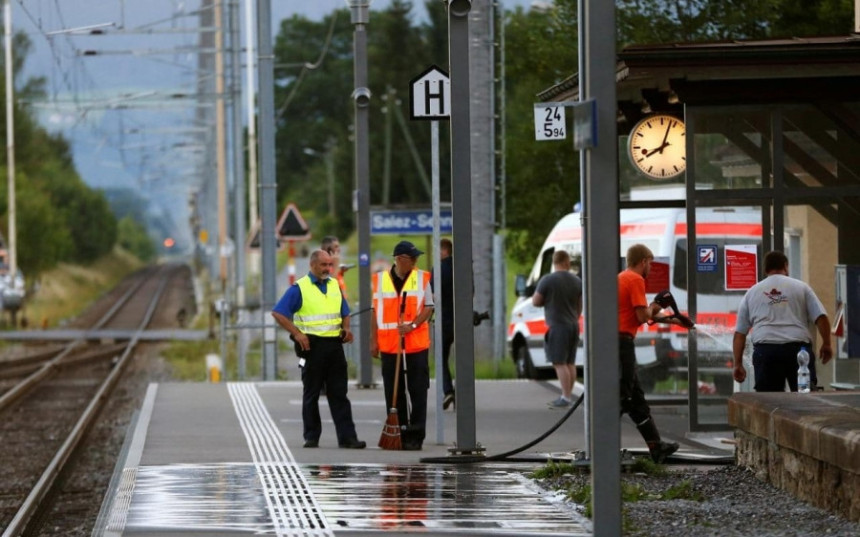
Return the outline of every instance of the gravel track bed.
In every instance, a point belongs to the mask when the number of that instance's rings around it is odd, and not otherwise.
[[[678,499],[666,500],[650,499],[623,503],[624,535],[635,537],[790,537],[826,536],[851,537],[860,536],[860,525],[796,499],[789,494],[758,479],[751,470],[731,465],[714,467],[668,467],[668,475],[622,474],[622,482],[632,486],[640,486],[649,498],[657,498],[670,488],[689,482],[689,491],[700,499]],[[574,489],[590,484],[589,474],[570,474],[562,476],[537,480],[546,489]]]
[[[134,413],[141,407],[148,385],[152,382],[162,382],[171,380],[169,368],[159,355],[160,344],[147,344],[137,346],[134,358],[128,365],[112,394],[110,402],[94,424],[81,449],[76,452],[72,470],[59,478],[62,484],[54,499],[52,510],[41,519],[39,529],[33,535],[46,536],[90,536],[92,531]],[[0,466],[0,527],[5,527],[17,509],[17,491],[30,489],[56,450],[56,444],[33,438],[21,439],[15,433],[14,421],[18,419],[37,420],[43,425],[44,435],[60,437],[63,428],[69,427],[67,418],[61,416],[55,399],[33,414],[24,412],[0,425],[0,442],[15,443],[15,456]],[[152,328],[176,328],[193,315],[195,307],[190,271],[185,269],[182,277],[172,280],[151,323]],[[87,321],[75,320],[70,326],[84,326],[102,316],[128,287],[133,275],[100,299],[81,316]],[[71,375],[65,374],[54,378],[46,389],[53,391],[76,381]],[[6,357],[20,352],[12,347],[3,351]]]

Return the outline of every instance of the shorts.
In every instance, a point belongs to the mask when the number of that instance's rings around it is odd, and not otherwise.
[[[554,365],[574,364],[576,356],[578,341],[578,329],[564,325],[550,327],[544,338],[545,344],[545,351],[550,362]]]

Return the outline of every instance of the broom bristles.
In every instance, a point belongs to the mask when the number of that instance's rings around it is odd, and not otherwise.
[[[398,417],[396,408],[392,408],[389,413],[382,431],[378,445],[381,449],[388,450],[402,450],[402,445]]]

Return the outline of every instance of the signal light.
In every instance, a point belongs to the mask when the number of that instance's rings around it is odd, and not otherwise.
[[[170,237],[164,239],[163,244],[165,248],[172,248],[175,244],[175,240]]]

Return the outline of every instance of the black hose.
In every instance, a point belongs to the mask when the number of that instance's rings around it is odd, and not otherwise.
[[[445,457],[431,457],[421,458],[420,462],[424,463],[439,464],[465,464],[483,462],[495,462],[507,460],[514,455],[526,450],[542,441],[558,429],[574,412],[584,400],[584,392],[579,397],[562,417],[548,430],[540,436],[526,444],[513,450],[503,453],[490,456],[474,455],[475,456]]]

